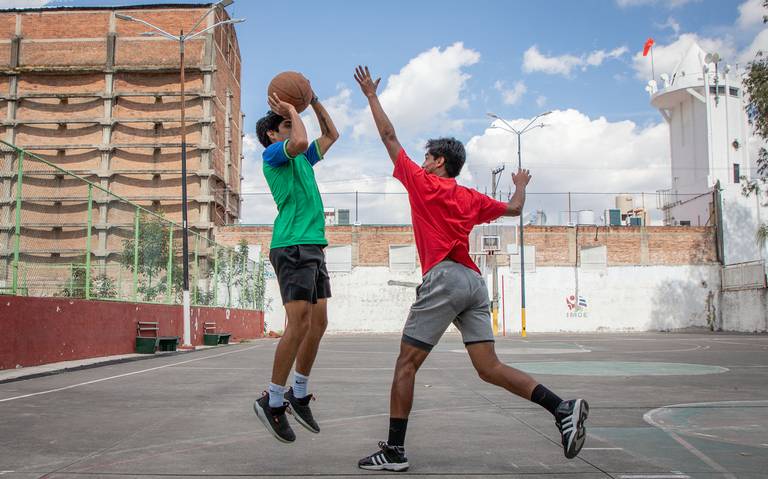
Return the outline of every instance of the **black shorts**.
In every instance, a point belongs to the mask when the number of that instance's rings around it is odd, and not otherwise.
[[[296,300],[305,301],[316,304],[317,300],[331,297],[330,280],[326,265],[323,245],[293,245],[284,247],[270,249],[269,258],[277,277],[283,304]]]

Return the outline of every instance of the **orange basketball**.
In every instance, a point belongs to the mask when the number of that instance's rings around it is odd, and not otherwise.
[[[271,81],[268,87],[268,96],[272,96],[275,92],[280,99],[293,105],[299,113],[305,110],[309,105],[312,98],[312,90],[309,82],[301,73],[290,71],[277,74]]]

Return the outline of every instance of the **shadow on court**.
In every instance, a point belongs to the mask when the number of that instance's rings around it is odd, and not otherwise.
[[[527,371],[564,398],[582,396],[591,403],[587,444],[577,459],[565,460],[553,419],[545,410],[479,380],[457,335],[446,335],[417,376],[415,400],[406,442],[411,470],[398,476],[469,477],[515,477],[661,479],[766,477],[768,469],[768,336],[688,333],[674,334],[620,334],[531,335],[528,339],[498,338],[497,351],[503,362]],[[319,399],[312,404],[322,432],[315,436],[291,420],[298,438],[293,445],[280,444],[267,433],[253,412],[252,403],[268,383],[275,340],[265,340],[189,353],[110,365],[0,384],[0,477],[302,477],[362,477],[386,474],[358,470],[357,459],[374,451],[377,441],[387,439],[389,387],[399,342],[398,335],[326,336],[309,384]]]

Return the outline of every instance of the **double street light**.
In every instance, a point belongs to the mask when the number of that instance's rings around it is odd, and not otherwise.
[[[504,119],[493,113],[486,114],[491,118],[500,121],[504,126],[499,125],[494,122],[490,128],[499,129],[511,133],[517,136],[518,153],[518,169],[522,169],[521,154],[521,139],[522,135],[537,128],[541,128],[546,126],[542,123],[534,125],[537,119],[544,116],[549,115],[552,111],[548,111],[537,115],[522,129],[516,129]],[[519,245],[521,284],[521,337],[527,337],[526,328],[525,274],[524,251],[524,217],[522,208],[520,212]],[[494,302],[498,299],[494,297]]]
[[[188,219],[186,141],[185,102],[185,68],[184,53],[186,41],[196,38],[222,25],[240,23],[246,21],[242,19],[232,19],[220,21],[197,32],[195,31],[211,12],[220,7],[225,8],[232,4],[234,0],[222,0],[212,5],[185,34],[183,28],[178,35],[174,35],[147,21],[128,15],[120,13],[115,14],[117,19],[141,23],[154,31],[143,32],[140,36],[160,36],[178,42],[179,48],[180,64],[181,146],[182,205],[182,222],[183,290],[183,326],[184,332],[183,345],[191,346],[190,301],[189,276]]]

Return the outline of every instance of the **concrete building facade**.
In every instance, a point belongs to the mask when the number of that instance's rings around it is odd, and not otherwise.
[[[532,332],[575,331],[638,331],[676,329],[694,327],[748,331],[766,331],[768,323],[760,304],[742,304],[737,309],[723,292],[715,227],[674,227],[528,226],[526,230],[526,263],[527,331]],[[401,330],[415,296],[415,288],[422,280],[411,225],[326,226],[326,235],[329,241],[326,256],[331,276],[333,298],[329,303],[329,332],[397,332]],[[516,225],[492,225],[500,240],[498,287],[500,292],[499,329],[513,335],[520,330],[520,271]],[[271,225],[218,227],[215,236],[221,244],[236,245],[242,238],[255,250],[267,256],[272,232]],[[273,274],[267,278],[265,320],[269,329],[282,330],[284,319],[277,282]],[[473,259],[483,272],[490,292],[492,277],[487,257],[480,249],[481,238],[490,226],[478,226],[470,238]]]
[[[115,14],[121,12],[152,23],[173,34],[190,27],[211,8],[211,4],[162,4],[116,8],[78,7],[0,10],[0,138],[39,156],[149,210],[161,211],[171,220],[181,223],[180,45],[164,38],[143,36],[146,26],[118,19]],[[210,238],[215,226],[236,223],[240,215],[243,114],[240,107],[240,53],[235,29],[226,24],[188,42],[185,49],[188,193],[190,229]],[[87,193],[82,182],[41,168],[28,160],[25,166],[22,213],[23,235],[33,235],[38,243],[34,255],[46,257],[46,250],[57,251],[64,239],[73,239],[82,253],[85,240]],[[120,240],[133,223],[134,212],[112,196],[94,196],[93,228],[98,239],[92,248],[96,262],[104,263],[122,248]],[[7,153],[0,157],[0,217],[2,221],[0,248],[7,260],[11,242],[15,190],[16,154]],[[229,18],[225,10],[218,8],[208,13],[199,29]]]

